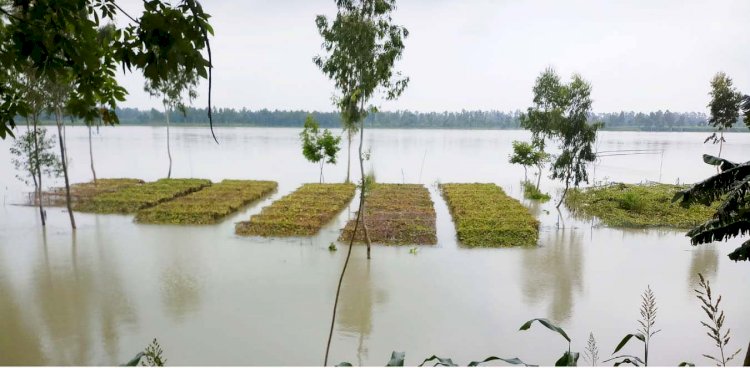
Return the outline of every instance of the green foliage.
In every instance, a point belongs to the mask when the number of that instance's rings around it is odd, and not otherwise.
[[[368,234],[372,242],[384,244],[436,244],[436,216],[432,200],[426,186],[419,184],[375,184],[368,196],[365,220],[368,230]],[[356,220],[350,220],[341,232],[340,241],[349,242],[352,238]],[[364,242],[364,232],[359,227],[354,241]]]
[[[340,149],[341,137],[335,137],[327,128],[321,132],[318,124],[312,116],[308,115],[305,121],[303,130],[300,134],[302,145],[303,156],[309,161],[315,163],[320,163],[321,174],[320,181],[323,181],[323,163],[335,164],[337,155]]]
[[[550,195],[541,191],[532,183],[528,181],[522,182],[524,190],[524,198],[532,200],[536,200],[542,202],[546,202],[551,199]]]
[[[750,230],[750,177],[750,162],[740,164],[709,155],[703,155],[704,162],[720,167],[721,172],[675,194],[672,201],[680,200],[680,204],[685,208],[697,203],[708,206],[717,201],[721,201],[711,218],[690,230],[687,234],[690,238],[693,245],[728,239],[747,234]],[[729,258],[735,261],[750,261],[750,239],[739,247],[729,254]]]
[[[155,182],[152,182],[141,185],[129,186],[113,192],[104,193],[94,196],[91,200],[83,201],[76,204],[75,210],[83,212],[106,213],[133,213],[145,208],[151,207],[163,202],[200,190],[211,185],[210,180],[202,179],[161,179]]]
[[[609,359],[604,362],[620,359],[614,364],[617,366],[624,364],[631,364],[637,366],[641,365],[648,366],[649,346],[651,338],[657,333],[662,330],[654,330],[656,314],[658,309],[656,305],[655,297],[649,286],[642,296],[642,300],[640,312],[642,318],[638,320],[640,326],[637,333],[626,335],[617,346],[612,354],[613,355],[617,353],[634,337],[644,343],[644,356],[642,360],[639,356],[629,355],[620,355]]]
[[[337,250],[337,248],[335,243],[333,242],[332,241],[329,245],[328,250],[332,252],[338,251]]]
[[[53,151],[55,136],[49,137],[46,136],[46,129],[38,128],[35,130],[30,130],[19,137],[13,143],[9,150],[11,155],[11,161],[14,167],[19,172],[15,175],[18,179],[28,185],[32,184],[37,185],[35,178],[39,169],[44,176],[59,177],[62,173],[62,164],[60,159]]]
[[[145,78],[152,82],[164,81],[179,71],[209,79],[209,107],[210,103],[210,79],[211,57],[208,35],[214,33],[208,22],[209,15],[203,12],[201,5],[195,0],[182,0],[174,5],[157,0],[144,1],[144,13],[131,24],[113,30],[107,43],[100,35],[99,28],[103,20],[114,21],[117,11],[131,17],[119,8],[114,0],[20,0],[12,2],[14,7],[0,10],[0,100],[0,138],[4,138],[15,125],[14,116],[25,114],[29,107],[18,84],[13,82],[13,76],[28,66],[41,78],[57,84],[68,78],[74,88],[65,108],[71,115],[88,122],[101,118],[106,123],[117,123],[118,119],[114,111],[117,102],[123,100],[126,92],[117,82],[115,75],[118,66],[128,70],[134,67],[142,71]],[[203,50],[208,50],[208,60],[203,55]]]
[[[713,209],[706,207],[697,207],[685,208],[670,202],[676,193],[688,187],[665,184],[625,184],[617,183],[605,186],[588,188],[583,190],[576,189],[570,192],[565,201],[566,206],[575,214],[585,218],[596,217],[607,226],[618,227],[663,227],[686,228],[697,225],[709,218]]]
[[[528,321],[521,326],[518,330],[528,330],[534,322],[538,322],[548,329],[555,332],[564,338],[568,343],[568,348],[558,360],[556,361],[555,366],[577,366],[577,362],[580,356],[580,353],[571,351],[571,340],[565,331],[548,320],[543,318],[537,318]]]
[[[509,156],[509,162],[512,164],[521,164],[524,168],[524,178],[527,179],[527,167],[532,166],[539,168],[539,174],[541,174],[541,170],[549,158],[549,154],[543,151],[543,149],[533,143],[529,143],[520,141],[512,141],[513,150],[513,154]]]
[[[711,81],[711,93],[710,91],[711,100],[708,106],[710,110],[710,116],[708,122],[709,125],[714,127],[716,131],[721,133],[726,130],[731,128],[738,120],[743,96],[733,85],[732,80],[724,72],[720,72],[715,75]],[[718,137],[715,131],[712,135],[707,138],[704,142],[712,141],[714,143],[723,143],[725,140],[722,134]]]
[[[148,366],[153,367],[157,366],[160,367],[165,366],[166,360],[163,356],[163,351],[156,338],[145,348],[145,350],[135,355],[136,356],[122,366]]]
[[[123,178],[107,178],[105,179],[99,179],[95,182],[77,183],[70,186],[71,201],[76,209],[78,204],[90,201],[96,196],[101,194],[115,192],[133,186],[141,185],[145,182],[139,179]],[[48,198],[52,206],[65,206],[65,188],[57,187],[45,193]]]
[[[277,236],[310,236],[315,234],[350,202],[354,194],[355,184],[305,184],[292,193],[283,197],[261,210],[260,214],[254,215],[248,221],[236,223],[235,232],[240,235]]]
[[[533,144],[544,151],[547,139],[551,139],[557,142],[560,153],[553,159],[551,178],[561,180],[565,185],[565,192],[558,203],[557,208],[563,202],[569,186],[577,187],[582,182],[588,182],[588,174],[586,164],[594,161],[596,156],[593,150],[593,144],[596,139],[597,130],[603,127],[602,123],[589,124],[588,119],[591,109],[592,101],[590,97],[591,87],[580,75],[574,74],[569,84],[563,84],[553,68],[547,68],[537,79],[533,89],[534,95],[534,106],[529,108],[526,114],[521,115],[521,126],[531,131]]]
[[[235,180],[224,180],[220,183],[212,185],[204,189],[146,209],[140,210],[135,217],[135,222],[158,224],[213,224],[244,206],[265,196],[274,191],[278,186],[276,182],[270,181]]]
[[[725,316],[724,311],[719,309],[721,299],[721,295],[714,301],[711,291],[710,282],[704,278],[703,274],[699,274],[700,281],[699,284],[700,289],[696,289],[697,298],[701,301],[703,310],[709,319],[709,322],[701,321],[701,324],[708,330],[707,334],[713,341],[719,350],[720,354],[718,358],[703,353],[703,356],[713,361],[718,366],[724,366],[733,359],[741,352],[741,348],[729,356],[725,357],[725,349],[730,342],[731,334],[731,330],[722,331],[724,326]]]
[[[454,220],[458,239],[465,245],[472,247],[532,246],[537,245],[539,223],[521,203],[505,194],[501,188],[494,184],[487,184],[476,183],[472,184],[440,184],[439,188],[447,203]]]
[[[529,367],[534,365],[529,365],[517,358],[513,358],[509,359],[492,356],[480,361],[473,361],[465,366],[472,367],[480,366],[481,364],[493,361],[502,361],[509,364],[516,365],[523,365]],[[443,366],[454,367],[459,365],[453,362],[453,360],[449,358],[442,358],[434,355],[428,358],[427,358],[420,364],[417,366],[421,367],[428,363],[434,363],[433,366]],[[390,359],[386,365],[387,367],[396,366],[405,366],[405,352],[397,352],[393,351]],[[353,365],[348,362],[343,362],[336,365],[339,366],[351,367]]]

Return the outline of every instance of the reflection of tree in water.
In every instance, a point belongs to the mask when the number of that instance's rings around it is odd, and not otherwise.
[[[539,240],[543,247],[525,250],[523,256],[522,278],[524,298],[530,303],[539,303],[549,299],[549,306],[548,317],[557,322],[563,322],[569,318],[574,304],[574,292],[580,292],[583,288],[583,262],[584,253],[582,247],[582,233],[569,229],[548,231],[546,238]]]
[[[168,259],[169,263],[163,266],[160,277],[162,302],[168,314],[178,321],[183,321],[187,314],[197,309],[201,301],[202,289],[199,276],[201,255],[197,252],[201,249],[194,247],[188,251],[183,251],[178,248],[184,246],[186,242],[175,241],[177,242],[159,248],[168,253],[163,255],[163,259]]]
[[[45,338],[54,364],[91,364],[92,351],[96,344],[101,340],[108,355],[110,365],[118,362],[118,328],[126,322],[135,320],[135,314],[120,280],[116,265],[106,253],[106,243],[98,242],[87,249],[98,249],[98,263],[94,261],[93,254],[81,253],[74,232],[67,245],[65,241],[48,246],[46,234],[43,234],[43,259],[37,263],[33,287],[41,323],[38,327]],[[96,332],[97,328],[101,328],[101,337]]]
[[[691,260],[689,270],[687,287],[690,292],[689,294],[693,296],[693,291],[698,284],[699,280],[698,273],[702,273],[706,277],[711,280],[715,279],[716,272],[718,271],[719,261],[719,252],[715,244],[703,244],[693,247],[691,250]]]
[[[370,264],[366,259],[356,259],[352,257],[342,286],[337,317],[337,323],[340,329],[346,332],[359,335],[357,354],[359,365],[368,358],[368,350],[364,344],[365,340],[372,332],[372,317],[374,304],[381,304],[387,301],[387,294],[382,290],[375,290],[371,279]]]

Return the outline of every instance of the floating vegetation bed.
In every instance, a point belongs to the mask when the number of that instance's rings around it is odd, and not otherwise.
[[[111,192],[101,194],[95,196],[89,200],[78,203],[73,209],[84,212],[105,213],[133,213],[145,208],[151,207],[174,198],[194,192],[211,185],[211,181],[204,179],[161,179],[157,181],[139,185],[130,186]]]
[[[224,180],[220,183],[215,184],[205,189],[138,211],[135,220],[142,223],[165,224],[214,224],[224,217],[236,211],[246,204],[257,200],[277,189],[277,183],[272,181],[232,180]]]
[[[520,202],[506,195],[502,189],[494,184],[472,183],[474,184],[441,184],[440,188],[453,217],[459,241],[468,246],[477,247],[533,246],[537,244],[539,223]]]
[[[355,189],[355,184],[304,184],[294,192],[276,201],[269,206],[262,209],[260,213],[251,217],[250,221],[240,222],[236,225],[235,232],[240,235],[279,236],[308,236],[316,234],[321,228],[341,211],[350,201],[354,195]]]
[[[435,225],[436,221],[434,206],[427,188],[420,184],[376,184],[371,191],[366,200],[366,214],[365,219],[370,239],[373,243],[390,244],[433,244],[437,242]],[[350,220],[342,231],[339,240],[347,242],[351,240],[356,220]],[[364,242],[364,233],[359,225],[355,240],[359,242]]]
[[[139,185],[145,182],[139,179],[123,178],[109,178],[107,179],[98,179],[95,184],[93,181],[84,183],[78,183],[70,185],[71,197],[71,201],[74,205],[91,200],[95,196],[105,193],[114,192],[129,187]],[[64,206],[66,203],[66,191],[64,187],[59,188],[53,188],[48,192],[44,192],[45,204],[51,206]],[[38,204],[33,199],[29,202],[33,204]]]
[[[624,184],[618,183],[605,186],[572,191],[565,197],[565,205],[575,214],[585,218],[597,217],[605,225],[615,227],[661,227],[690,228],[710,219],[715,210],[716,205],[709,207],[701,205],[694,205],[688,208],[683,208],[677,203],[671,201],[676,192],[689,187],[666,184]]]

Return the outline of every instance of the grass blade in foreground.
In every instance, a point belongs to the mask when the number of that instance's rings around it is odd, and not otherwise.
[[[151,207],[163,202],[194,192],[211,185],[211,181],[204,179],[160,179],[160,180],[140,185],[132,186],[112,192],[100,194],[88,201],[82,202],[75,209],[83,212],[106,213],[133,213],[145,208]]]
[[[435,225],[436,219],[434,207],[428,190],[422,184],[376,184],[367,198],[366,215],[366,221],[371,242],[385,244],[433,244],[437,242]],[[351,238],[355,226],[354,220],[350,220],[342,231],[339,240],[348,242]],[[364,231],[358,231],[355,241],[364,242]]]
[[[533,246],[537,244],[539,223],[520,202],[506,195],[502,189],[495,184],[483,183],[463,184],[441,184],[440,188],[453,217],[459,241],[468,246],[479,247]]]
[[[135,219],[137,222],[159,224],[213,224],[247,204],[257,200],[277,189],[277,183],[272,181],[234,180],[224,180],[220,183],[215,184],[203,190],[195,192],[138,212]]]
[[[316,234],[321,228],[341,211],[351,200],[354,195],[355,189],[355,184],[305,184],[295,191],[266,207],[258,214],[251,217],[250,221],[238,222],[234,231],[239,235],[280,236],[310,236]]]

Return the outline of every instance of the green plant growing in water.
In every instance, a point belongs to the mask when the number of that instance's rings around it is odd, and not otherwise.
[[[641,364],[648,367],[649,347],[651,338],[661,330],[654,330],[656,314],[658,309],[656,305],[656,300],[653,292],[649,285],[642,295],[642,300],[640,312],[641,318],[638,322],[640,326],[635,334],[627,334],[621,341],[614,350],[613,355],[620,351],[633,337],[643,342],[644,346],[644,355],[643,359],[633,355],[620,355],[609,359],[604,362],[620,359],[622,359],[614,364],[617,366],[627,363],[637,366]]]
[[[53,151],[55,136],[47,138],[45,129],[36,128],[36,133],[30,130],[19,137],[15,140],[9,150],[12,156],[11,161],[15,169],[20,172],[15,177],[27,185],[33,184],[38,195],[40,190],[37,178],[37,172],[40,171],[44,176],[51,177],[56,177],[61,175],[62,171],[62,164],[58,156]],[[38,149],[38,153],[34,151],[36,146]]]
[[[541,192],[535,185],[528,181],[524,181],[522,184],[524,191],[524,198],[528,199],[535,200],[542,202],[548,202],[551,198],[549,194]]]
[[[726,141],[723,134],[725,130],[730,129],[737,121],[740,115],[740,111],[743,100],[743,96],[733,85],[732,79],[728,77],[725,73],[719,72],[711,79],[711,92],[709,93],[711,100],[708,106],[710,110],[710,115],[708,123],[716,129],[714,133],[705,139],[704,144],[710,141],[714,144],[719,143],[719,152],[717,157],[721,157],[723,143]]]
[[[580,355],[580,353],[571,351],[571,339],[563,329],[555,325],[548,320],[543,318],[537,318],[528,321],[521,326],[519,330],[528,330],[532,326],[533,322],[538,322],[548,329],[557,333],[564,338],[568,343],[568,348],[559,359],[555,362],[555,366],[576,366]]]
[[[333,242],[332,241],[329,245],[328,250],[332,252],[338,251],[337,250],[337,248],[335,243]]]
[[[480,361],[473,361],[466,365],[469,367],[475,367],[487,362],[500,360],[506,363],[516,365],[532,366],[534,365],[529,365],[517,358],[513,358],[509,359],[492,356]],[[435,355],[433,355],[422,362],[419,366],[420,367],[424,366],[425,364],[435,362],[433,366],[447,366],[451,367],[458,366],[451,358],[441,358]],[[405,366],[405,352],[399,352],[393,351],[391,357],[385,367],[400,366]],[[341,362],[336,366],[342,366],[349,367],[353,365],[348,362]]]
[[[618,199],[618,204],[619,208],[628,211],[640,212],[643,209],[644,205],[642,198],[636,193],[632,191],[627,192],[623,193],[622,197]]]
[[[707,335],[713,340],[720,353],[719,358],[706,354],[701,354],[705,357],[712,360],[718,366],[724,366],[733,359],[741,352],[741,348],[726,358],[725,351],[730,340],[730,335],[731,329],[727,329],[725,333],[722,330],[724,326],[725,316],[724,311],[719,309],[721,298],[720,294],[714,303],[709,280],[705,279],[703,275],[699,273],[699,285],[700,289],[695,289],[698,299],[703,303],[701,307],[709,318],[709,322],[700,321],[708,330]]]
[[[339,145],[342,138],[333,136],[329,129],[325,129],[321,132],[318,122],[309,114],[305,119],[303,131],[299,134],[302,142],[302,149],[303,155],[308,161],[320,164],[320,183],[324,182],[323,169],[325,163],[336,164],[336,157],[340,149]]]
[[[513,150],[513,154],[509,156],[509,162],[512,164],[519,164],[523,166],[524,170],[524,181],[528,183],[527,171],[527,167],[532,166],[537,167],[537,180],[535,189],[538,191],[543,167],[549,159],[549,154],[544,151],[542,146],[536,141],[529,143],[521,141],[512,141]]]
[[[584,353],[584,358],[588,361],[591,366],[596,366],[598,362],[599,356],[599,352],[596,340],[594,336],[593,332],[591,332]]]
[[[135,355],[136,356],[122,366],[149,366],[153,367],[156,366],[160,367],[165,365],[166,360],[163,356],[163,351],[156,338],[144,349],[145,350]]]

